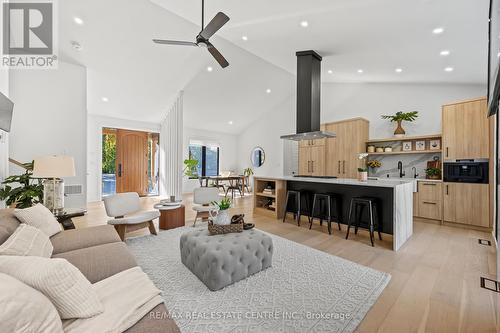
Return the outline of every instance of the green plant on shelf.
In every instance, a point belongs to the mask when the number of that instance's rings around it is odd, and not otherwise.
[[[426,168],[425,171],[426,175],[430,178],[436,179],[441,177],[441,169],[437,168]]]

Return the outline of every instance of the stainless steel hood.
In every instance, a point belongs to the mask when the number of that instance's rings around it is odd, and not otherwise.
[[[297,117],[296,134],[293,134],[281,136],[281,139],[297,141],[336,137],[335,133],[320,130],[321,72],[321,65],[322,57],[314,51],[308,51],[296,52],[297,58]]]

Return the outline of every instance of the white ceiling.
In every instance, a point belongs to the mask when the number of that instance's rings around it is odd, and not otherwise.
[[[272,0],[237,1],[233,0],[206,0],[206,20],[210,20],[219,10],[225,12],[231,19],[219,34],[235,44],[290,72],[295,74],[296,61],[294,55],[299,50],[313,49],[324,55],[323,68],[323,80],[342,82],[424,82],[485,83],[487,63],[488,0]],[[200,24],[200,0],[151,0],[194,23]],[[446,31],[440,35],[431,34],[434,27],[443,27]],[[439,56],[440,50],[451,50],[451,55],[447,57]],[[309,28],[301,28],[300,23],[303,19],[309,22]],[[445,72],[444,68],[450,66],[456,69],[451,73]],[[403,68],[401,75],[395,72],[395,68]],[[241,36],[248,36],[248,41],[243,41]],[[329,69],[333,70],[333,75],[326,74]],[[358,74],[357,69],[363,69],[364,73]]]
[[[295,90],[295,51],[313,49],[323,55],[323,81],[339,82],[422,82],[485,83],[487,54],[487,20],[488,0],[254,0],[206,0],[206,23],[220,10],[232,18],[212,41],[230,62],[230,66],[222,71],[205,49],[159,45],[152,44],[151,38],[193,40],[200,29],[201,0],[137,0],[131,1],[109,0],[65,0],[59,2],[60,49],[61,59],[88,67],[88,113],[141,121],[160,122],[180,89],[185,89],[185,122],[191,127],[236,134],[293,95]],[[76,51],[69,43],[74,40],[82,44],[84,50]],[[431,33],[436,26],[444,26],[445,32],[438,36]],[[448,48],[452,54],[448,57],[441,57],[438,52]],[[85,20],[82,26],[75,24],[75,15]],[[451,74],[442,71],[447,65],[456,68]],[[299,27],[302,20],[309,21],[309,28]],[[397,66],[405,70],[400,74],[394,73]],[[206,71],[207,65],[215,69],[210,73]],[[362,75],[356,73],[358,68],[365,70]],[[250,39],[245,42],[240,38],[244,35]],[[333,69],[334,75],[326,74],[329,69]],[[273,89],[270,95],[264,91],[269,88]],[[110,102],[103,102],[102,97],[108,97]]]

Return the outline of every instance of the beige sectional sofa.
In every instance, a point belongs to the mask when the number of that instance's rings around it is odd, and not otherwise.
[[[113,226],[106,225],[94,227],[62,231],[50,238],[53,248],[53,258],[64,258],[79,269],[86,278],[92,283],[100,281],[125,270],[137,266],[136,260],[127,248],[126,244],[121,241]],[[133,326],[125,332],[132,333],[180,332],[175,322],[166,315],[167,311],[164,304],[160,304]],[[2,209],[0,213],[0,245],[4,243],[16,229],[20,223],[13,214],[13,209]]]

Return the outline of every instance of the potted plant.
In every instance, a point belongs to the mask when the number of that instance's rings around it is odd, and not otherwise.
[[[198,161],[194,159],[187,159],[183,161],[185,168],[184,166],[183,172],[184,176],[191,178],[198,178],[198,168],[197,170],[198,165]]]
[[[358,155],[358,159],[363,161],[362,166],[363,167],[358,167],[358,179],[361,181],[367,181],[368,177],[368,170],[366,166],[366,162],[365,161],[369,155],[368,153],[361,153],[359,154]]]
[[[382,163],[380,161],[376,160],[371,160],[367,162],[367,166],[373,169],[374,169],[378,168],[382,166]]]
[[[396,137],[403,137],[406,133],[404,129],[402,127],[402,123],[403,121],[412,122],[418,118],[418,111],[404,112],[400,111],[393,115],[382,115],[382,119],[388,119],[392,122],[397,122],[397,127],[394,133],[395,138]]]
[[[441,169],[432,167],[433,168],[427,168],[425,171],[427,180],[428,179],[441,179]]]
[[[247,168],[245,169],[244,170],[244,176],[248,177],[254,174],[254,172],[252,168]]]
[[[229,209],[231,206],[231,200],[228,198],[224,198],[219,202],[215,202],[217,201],[212,202],[212,205],[216,206],[218,210],[214,211],[209,211],[214,224],[221,225],[227,225],[231,224],[231,220],[229,214]]]
[[[23,166],[26,170],[22,175],[14,175],[7,178],[2,182],[2,186],[0,189],[0,200],[6,200],[6,206],[16,207],[21,209],[30,207],[35,204],[43,202],[43,186],[40,179],[36,178],[33,178],[33,162],[29,163],[23,163]],[[20,186],[14,187],[11,184],[20,184]]]

